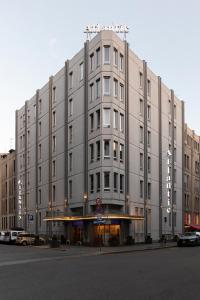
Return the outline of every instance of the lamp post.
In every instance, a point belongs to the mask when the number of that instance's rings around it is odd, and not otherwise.
[[[86,216],[87,214],[87,193],[84,193],[83,197],[84,199],[84,206],[83,215]]]

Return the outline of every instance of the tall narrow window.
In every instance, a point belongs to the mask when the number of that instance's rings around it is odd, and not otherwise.
[[[122,144],[120,144],[120,162],[123,163],[124,159],[124,145]]]
[[[143,182],[144,181],[140,180],[140,197],[143,198]]]
[[[97,173],[96,174],[96,192],[100,192],[100,172],[99,172]]]
[[[38,135],[41,136],[42,128],[41,120],[38,125]]]
[[[42,201],[41,189],[39,189],[38,192],[38,201],[40,205]]]
[[[117,66],[118,66],[118,51],[115,47],[113,52],[114,56],[114,65]]]
[[[110,108],[104,108],[103,111],[103,126],[106,127],[110,127],[110,122],[111,124],[110,119]]]
[[[97,50],[96,48],[96,66],[97,68],[100,64],[100,46]]]
[[[69,180],[69,198],[72,199],[72,180]]]
[[[39,108],[38,111],[40,115],[42,112],[42,99],[39,99]]]
[[[169,137],[172,137],[172,125],[170,121],[169,124]]]
[[[101,149],[100,145],[100,141],[97,141],[96,144],[96,152],[97,156],[96,159],[99,160],[100,160],[100,153]]]
[[[94,54],[93,52],[90,56],[90,71],[93,71],[94,67]]]
[[[94,128],[94,115],[92,112],[90,115],[90,131],[93,132]]]
[[[123,132],[124,132],[124,115],[120,113],[120,131]]]
[[[96,98],[99,98],[100,96],[100,79],[99,77],[96,81]]]
[[[52,198],[53,202],[57,201],[56,200],[56,187],[57,186],[53,185],[52,190],[52,195],[53,193]]]
[[[148,182],[148,187],[147,191],[148,195],[147,194],[149,200],[150,198],[151,200],[151,184],[152,183]]]
[[[69,99],[69,116],[72,116],[73,114],[73,99]]]
[[[174,140],[176,140],[177,136],[177,129],[175,125],[174,127]]]
[[[151,145],[151,133],[149,130],[147,133],[147,142],[149,148]]]
[[[151,173],[151,157],[148,157],[148,173]]]
[[[55,152],[56,150],[56,136],[53,136],[52,145],[52,151]]]
[[[39,212],[39,227],[41,227],[41,218],[42,220],[41,212]]]
[[[150,122],[151,118],[151,107],[149,104],[147,107],[147,118]]]
[[[69,126],[69,142],[71,145],[72,141],[72,126],[73,125]]]
[[[39,153],[38,152],[39,156],[38,154],[39,158],[40,160],[42,155],[41,144],[39,144],[38,150],[40,151],[38,151]]]
[[[94,99],[94,83],[91,83],[90,86],[89,94],[90,100],[91,103]]]
[[[114,179],[113,177],[114,181],[113,179],[114,183],[114,187],[113,188],[114,192],[118,192],[118,173],[114,172]]]
[[[148,78],[147,83],[147,94],[150,98],[151,94],[151,82]]]
[[[82,66],[84,66],[82,62],[80,65],[80,80],[83,80],[84,74],[84,67]]]
[[[69,87],[70,89],[73,88],[73,74],[72,70],[69,74]]]
[[[93,193],[94,191],[94,176],[92,173],[90,176],[90,193]]]
[[[92,163],[94,160],[94,144],[90,144],[90,162]]]
[[[114,110],[113,113],[113,127],[114,129],[118,129],[118,111]]]
[[[54,128],[56,125],[56,111],[55,112],[54,110],[52,115],[53,117],[52,124]]]
[[[97,129],[101,128],[100,127],[100,109],[96,111],[96,117]]]
[[[124,65],[124,58],[122,54],[120,52],[120,71],[123,71]]]
[[[124,175],[120,174],[120,193],[123,193],[124,191]]]
[[[110,46],[106,46],[108,45],[104,46],[104,64],[110,64]]]
[[[115,141],[113,143],[113,159],[116,160],[117,160],[118,156],[118,143],[119,142]]]
[[[72,153],[69,153],[69,170],[71,173],[72,169]]]
[[[53,90],[53,101],[55,104],[56,100],[56,87],[54,85]]]
[[[139,106],[140,111],[140,115],[143,116],[144,112],[144,110],[143,99],[140,99],[140,108]]]
[[[176,120],[176,114],[177,116],[176,109],[176,105],[174,103],[174,117]]]
[[[140,153],[140,170],[143,171],[143,167],[144,159],[143,153]]]
[[[41,172],[42,174],[41,165],[38,169],[38,178],[39,182],[41,182],[42,176]]]
[[[104,160],[106,158],[110,158],[110,140],[104,140]]]
[[[108,96],[109,94],[110,96],[110,77],[109,76],[105,76],[104,79],[104,95]]]
[[[55,160],[53,160],[52,165],[52,176],[54,177],[56,174],[56,164]]]
[[[118,80],[114,78],[114,97],[118,97]]]
[[[123,103],[124,99],[124,86],[121,82],[120,85],[120,101],[122,101]]]
[[[104,172],[104,191],[110,191],[110,172]]]
[[[139,82],[141,89],[143,86],[143,76],[142,72],[139,72]]]

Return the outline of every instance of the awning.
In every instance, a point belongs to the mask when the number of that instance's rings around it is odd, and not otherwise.
[[[184,227],[187,229],[193,230],[197,230],[200,231],[200,225],[185,225]]]
[[[75,221],[81,221],[79,220],[86,221],[95,220],[100,216],[98,215],[90,215],[86,216],[56,216],[48,217],[44,218],[44,221],[68,221],[66,222]],[[143,216],[139,216],[120,214],[103,214],[105,215],[101,215],[101,218],[105,220],[119,219],[122,220],[144,220],[144,218]]]

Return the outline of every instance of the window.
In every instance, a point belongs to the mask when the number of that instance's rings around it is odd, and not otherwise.
[[[114,97],[118,97],[118,80],[114,78]]]
[[[100,192],[100,172],[96,173],[96,191],[99,192]]]
[[[90,132],[93,132],[94,128],[94,115],[92,112],[90,115]]]
[[[104,64],[110,64],[110,46],[106,46],[108,45],[104,46]]]
[[[114,129],[118,129],[118,111],[114,110],[113,113],[113,127]]]
[[[94,175],[92,175],[94,174],[90,175],[90,193],[93,193],[94,191]]]
[[[100,127],[100,109],[96,111],[96,115],[97,129],[101,128]]]
[[[151,118],[151,107],[149,104],[147,107],[147,118],[150,122]]]
[[[139,82],[141,89],[143,86],[143,76],[142,72],[139,72]]]
[[[55,160],[53,160],[52,165],[52,176],[54,177],[56,174],[56,164]]]
[[[168,111],[170,115],[171,113],[171,100],[169,98],[168,103]]]
[[[176,162],[176,156],[177,156],[176,152],[176,148],[174,148],[174,162]]]
[[[109,94],[110,96],[110,77],[109,76],[105,76],[104,79],[104,95],[108,96]]]
[[[72,199],[72,180],[69,180],[69,198]]]
[[[54,128],[56,125],[56,111],[53,111],[53,117],[52,124]]]
[[[113,188],[114,192],[118,192],[118,173],[114,172],[114,181],[113,179],[114,183],[114,187]]]
[[[69,88],[72,89],[73,87],[73,74],[72,70],[69,74]]]
[[[148,199],[151,199],[151,183],[148,182],[148,188],[147,193],[148,195],[147,194]]]
[[[151,133],[149,130],[147,133],[147,142],[149,148],[151,145]]]
[[[120,113],[120,131],[123,132],[124,132],[124,115]]]
[[[41,227],[41,218],[42,220],[41,212],[39,212],[39,227]]]
[[[143,171],[143,153],[140,153],[140,170]]]
[[[72,141],[72,125],[70,125],[69,128],[69,142],[71,145]]]
[[[72,116],[73,114],[73,99],[69,99],[69,116]]]
[[[90,84],[89,93],[90,101],[91,103],[94,99],[94,83],[92,83]]]
[[[104,172],[104,191],[110,191],[110,172]]]
[[[41,198],[42,200],[41,193],[41,189],[39,189],[38,192],[38,201],[40,205],[41,203]]]
[[[118,66],[118,51],[115,47],[113,52],[114,56],[114,65],[117,66]]]
[[[41,171],[41,165],[38,169],[38,174],[39,172],[38,177],[39,182],[41,182],[41,173],[42,169]]]
[[[110,127],[110,108],[104,108],[103,111],[103,126],[106,127]]]
[[[174,127],[174,140],[176,140],[177,136],[177,130],[175,129],[177,129],[175,125]]]
[[[169,124],[169,137],[172,137],[172,126],[170,121]]]
[[[176,109],[176,105],[174,103],[174,117],[176,120],[176,114],[177,116]]]
[[[110,158],[110,140],[104,140],[104,159],[107,158],[105,159]]]
[[[140,180],[140,197],[143,198],[143,182],[144,181]]]
[[[144,112],[144,110],[143,99],[140,99],[140,115],[143,116]]]
[[[97,141],[96,144],[96,148],[97,158],[95,159],[100,160],[100,141]]]
[[[123,193],[124,191],[124,175],[120,174],[120,193]]]
[[[72,153],[69,153],[69,170],[71,173],[72,169]]]
[[[38,108],[39,114],[41,114],[42,110],[42,99],[39,99],[39,110]]]
[[[56,150],[56,136],[53,136],[53,141],[52,145],[53,143],[52,147],[52,151],[55,152]]]
[[[84,71],[83,64],[82,62],[80,65],[80,80],[83,80],[84,75]]]
[[[54,85],[53,90],[53,103],[57,102],[56,101],[56,87]]]
[[[144,135],[143,131],[143,127],[141,125],[140,128],[140,143],[143,143]]]
[[[90,144],[90,162],[92,163],[94,160],[94,144]]]
[[[41,149],[41,145],[40,143],[38,149],[39,155],[39,159],[41,159],[41,153],[42,153]]]
[[[52,199],[54,203],[56,200],[56,187],[57,186],[53,185],[52,192]]]
[[[27,136],[28,144],[30,144],[30,131],[28,130],[27,132]]]
[[[120,85],[120,101],[122,101],[123,103],[124,99],[124,86],[121,82]]]
[[[100,96],[100,79],[99,77],[96,81],[96,98],[99,98]]]
[[[124,59],[123,55],[120,53],[120,71],[123,71]]]
[[[124,159],[124,145],[122,144],[120,144],[120,162],[123,163]]]
[[[41,128],[42,130],[41,122],[39,122],[38,131],[39,136],[41,136]]]
[[[93,52],[90,56],[90,71],[93,71],[94,67],[94,54]]]
[[[147,83],[147,94],[150,98],[151,94],[151,82],[148,78]]]
[[[148,164],[147,162],[148,168],[148,173],[151,173],[151,157],[148,157]]]
[[[118,159],[118,143],[119,142],[115,141],[113,143],[113,159],[116,160]]]
[[[96,66],[97,68],[100,64],[100,46],[97,50],[96,48]]]

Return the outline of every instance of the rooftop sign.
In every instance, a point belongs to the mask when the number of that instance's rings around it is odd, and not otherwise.
[[[108,25],[108,26],[97,24],[95,25],[87,25],[85,29],[84,33],[99,33],[101,31],[110,30],[108,31],[113,31],[117,33],[128,33],[129,31],[129,29],[127,25]]]

